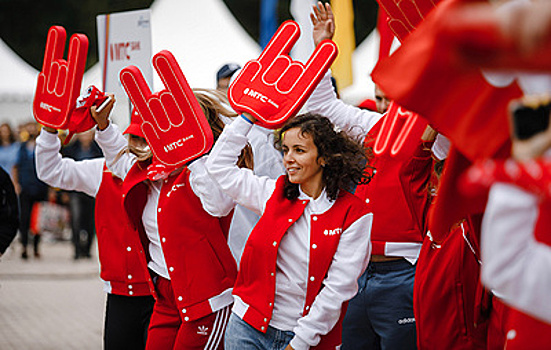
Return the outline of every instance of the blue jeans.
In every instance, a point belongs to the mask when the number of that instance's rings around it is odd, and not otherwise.
[[[359,290],[356,296],[350,300],[343,324],[343,343],[342,350],[361,349],[403,350],[416,349],[416,327],[413,310],[413,288],[415,272],[415,266],[402,259],[396,261],[369,263],[368,267],[358,281]]]
[[[284,350],[294,336],[293,331],[282,331],[269,326],[267,332],[263,333],[255,329],[244,321],[238,316],[232,313],[229,320],[225,335],[225,350]]]

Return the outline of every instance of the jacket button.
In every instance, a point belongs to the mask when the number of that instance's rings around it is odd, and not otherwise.
[[[161,212],[161,208],[158,208],[158,212],[160,213]]]
[[[287,220],[290,222],[294,221],[290,218],[290,219]]]
[[[314,281],[315,279],[312,275],[310,278],[310,281]]]
[[[132,289],[134,287],[132,285],[128,285],[128,289]]]
[[[269,305],[270,307],[274,304],[270,302]]]
[[[302,203],[305,204],[308,202],[305,200],[304,199]]]
[[[184,300],[183,299],[182,296],[179,296],[178,299],[180,301]],[[184,312],[185,309],[181,310]]]
[[[174,267],[169,267],[169,271],[172,272],[174,271]]]
[[[125,194],[122,194],[123,199],[125,196]]]
[[[189,317],[186,316],[184,319],[185,321],[189,321]]]
[[[313,216],[312,219],[313,221],[317,221],[317,216]]]
[[[306,308],[304,309],[309,310],[310,306],[306,306]]]
[[[370,202],[369,198],[366,198],[365,202],[368,203]]]
[[[277,241],[274,241],[273,244],[274,247],[278,246],[277,245]]]
[[[315,249],[317,248],[317,245],[316,244],[312,244],[312,248]]]
[[[261,330],[264,331],[265,329],[264,325],[263,327],[262,325]]]
[[[166,242],[166,238],[164,237],[160,240],[164,243]]]
[[[129,291],[129,295],[133,295],[133,291]]]
[[[272,271],[271,276],[274,276],[274,273]]]
[[[130,252],[131,251],[131,247],[129,247],[131,246],[127,247],[127,251]]]
[[[132,279],[132,275],[128,275],[128,279]]]
[[[264,322],[267,322],[268,321],[267,318],[264,318]]]
[[[188,312],[187,311],[184,307],[182,310],[182,314],[183,312],[184,314]]]

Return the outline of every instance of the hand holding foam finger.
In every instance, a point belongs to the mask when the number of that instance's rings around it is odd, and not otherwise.
[[[153,58],[152,63],[164,84],[166,89],[152,94],[140,70],[134,66],[130,66],[123,69],[120,74],[121,83],[142,119],[141,129],[156,159],[167,166],[178,167],[205,154],[211,148],[213,141],[212,132],[199,104],[187,82],[174,56],[168,51],[164,50],[156,54]]]
[[[282,24],[272,38],[258,59],[252,60],[247,63],[230,87],[228,94],[231,105],[239,113],[248,113],[254,116],[260,125],[274,129],[279,127],[289,118],[298,112],[331,64],[337,56],[337,46],[331,41],[327,40],[322,42],[313,53],[306,65],[300,62],[292,60],[288,54],[294,44],[300,36],[300,30],[298,24],[292,21],[287,21]]]
[[[37,121],[42,124],[57,129],[65,129],[69,122],[69,116],[75,107],[75,103],[79,93],[85,68],[86,58],[88,47],[88,38],[82,34],[75,34],[71,37],[67,61],[62,58],[65,46],[66,33],[63,27],[54,26],[49,29],[42,70],[39,74],[33,105],[33,113]]]

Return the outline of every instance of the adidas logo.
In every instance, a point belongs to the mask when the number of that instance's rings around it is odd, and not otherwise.
[[[208,335],[208,327],[203,326],[199,326],[198,329],[197,334],[202,335]]]
[[[416,323],[415,322],[415,318],[411,317],[407,318],[400,319],[396,322],[401,325],[404,324]]]

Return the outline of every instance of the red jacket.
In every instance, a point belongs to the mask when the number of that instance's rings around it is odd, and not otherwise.
[[[486,347],[487,325],[487,313],[489,306],[489,295],[480,283],[480,251],[479,247],[480,233],[480,217],[470,217],[434,242],[430,234],[425,237],[417,265],[414,287],[414,313],[416,321],[418,348],[423,349],[482,349]],[[431,143],[419,142],[410,162],[405,163],[400,173],[401,181],[406,199],[419,230],[427,231],[426,215],[432,200],[429,191],[429,182],[432,172]]]
[[[366,202],[374,217],[371,235],[372,245],[372,255],[392,255],[392,251],[387,248],[387,242],[393,242],[422,243],[424,234],[415,224],[409,209],[401,187],[399,173],[402,166],[410,157],[417,142],[415,137],[410,136],[403,145],[402,149],[397,156],[391,156],[389,152],[374,156],[368,164],[374,167],[376,172],[370,182],[365,185],[359,185],[356,190],[355,195]],[[379,120],[375,126],[371,129],[365,139],[365,147],[372,147],[386,116]]]
[[[150,276],[145,262],[144,253],[135,230],[125,214],[122,198],[122,180],[116,177],[104,166],[100,187],[96,195],[95,214],[95,219],[98,244],[99,258],[101,270],[100,277],[111,284],[112,294],[131,296],[143,296],[153,294],[150,285]]]
[[[227,236],[231,215],[221,218],[213,217],[203,210],[201,202],[192,189],[189,182],[189,170],[185,169],[181,172],[170,176],[164,181],[159,198],[157,220],[160,239],[178,308],[184,322],[196,320],[232,303],[231,289],[234,284],[238,269],[227,243]],[[128,173],[123,186],[124,206],[133,223],[140,233],[143,250],[147,252],[149,242],[142,224],[142,213],[147,200],[146,170],[142,163],[136,163]]]
[[[259,331],[265,333],[272,316],[275,293],[275,272],[278,248],[282,238],[289,228],[293,224],[302,216],[307,201],[295,200],[287,200],[284,196],[283,189],[284,177],[280,177],[277,182],[275,191],[266,204],[265,211],[249,237],[242,256],[240,270],[233,293],[249,305],[243,320]],[[339,227],[344,231],[357,220],[369,212],[364,204],[354,196],[342,190],[338,198],[330,209],[323,214],[312,216],[311,227],[311,247],[316,247],[310,249],[309,272],[310,277],[308,281],[305,305],[302,315],[307,315],[312,304],[318,293],[323,287],[322,283],[331,263],[338,246],[340,238],[340,234],[330,235],[326,234],[327,228]],[[341,317],[331,332],[322,337],[315,349],[333,349],[341,343],[342,319],[346,310],[342,310]]]

